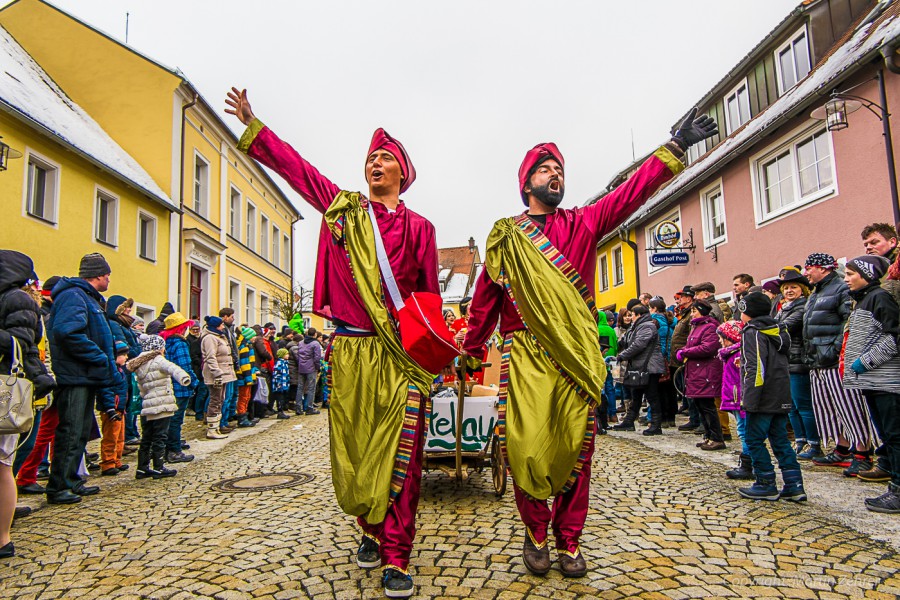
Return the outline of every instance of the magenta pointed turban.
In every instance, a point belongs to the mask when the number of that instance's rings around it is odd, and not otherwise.
[[[523,191],[533,171],[542,163],[548,159],[553,158],[564,168],[564,160],[559,150],[555,144],[551,142],[538,144],[528,151],[519,169],[518,174],[520,193],[526,206],[528,205],[527,196]]]
[[[396,158],[400,165],[403,180],[401,184],[400,193],[405,192],[411,185],[416,177],[415,169],[403,145],[397,140],[391,137],[383,128],[379,128],[374,132],[367,155],[367,157],[377,150],[383,149],[389,152]]]

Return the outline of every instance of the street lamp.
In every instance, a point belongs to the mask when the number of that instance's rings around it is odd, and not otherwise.
[[[813,110],[810,115],[814,119],[825,121],[828,131],[838,131],[849,127],[847,116],[863,107],[867,109],[879,119],[882,124],[892,204],[892,211],[895,225],[900,223],[900,202],[898,202],[898,189],[889,117],[884,80],[884,69],[880,69],[874,78],[879,82],[880,98],[881,102],[877,103],[862,97],[843,92],[833,91],[828,101],[824,105]]]
[[[7,170],[9,160],[19,158],[22,156],[21,152],[10,148],[10,146],[2,142],[2,136],[0,136],[0,171],[4,171]]]

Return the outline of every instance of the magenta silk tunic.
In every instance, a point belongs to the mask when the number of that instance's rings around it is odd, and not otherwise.
[[[568,209],[559,209],[548,215],[543,232],[551,243],[564,255],[581,276],[590,291],[594,294],[598,242],[642,205],[661,185],[673,177],[673,172],[663,160],[653,155],[625,182],[591,206]],[[469,311],[468,330],[465,340],[465,350],[469,355],[483,359],[485,354],[484,344],[493,332],[499,316],[501,335],[525,328],[515,308],[502,287],[489,277],[486,270],[482,270]]]
[[[412,211],[401,201],[395,212],[391,213],[382,203],[372,203],[385,248],[401,294],[404,298],[416,290],[440,294],[437,276],[438,258],[434,227],[428,220]],[[323,220],[320,228],[313,300],[313,312],[327,319],[371,331],[373,327],[353,279],[348,257],[343,246],[337,243]],[[267,127],[262,127],[249,147],[247,154],[276,172],[316,210],[324,214],[341,189],[321,174],[293,148],[279,138]]]

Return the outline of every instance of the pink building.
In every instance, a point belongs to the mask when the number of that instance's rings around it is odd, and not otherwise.
[[[759,282],[775,277],[782,266],[802,263],[811,252],[827,252],[838,258],[851,258],[863,253],[860,232],[867,223],[895,221],[882,125],[879,117],[863,107],[847,117],[849,128],[829,132],[825,121],[810,117],[812,111],[825,105],[834,89],[874,101],[876,114],[884,91],[888,113],[900,113],[900,69],[894,63],[900,35],[900,9],[895,2],[848,2],[844,0],[806,0],[697,104],[701,110],[717,119],[721,134],[703,147],[690,149],[688,168],[665,187],[622,226],[635,234],[636,275],[640,290],[662,295],[668,300],[685,285],[712,280],[720,297],[730,296],[733,275],[749,272]],[[695,248],[668,250],[656,242],[655,230],[662,221],[674,221],[682,230],[682,245]],[[689,259],[687,265],[659,267],[650,264],[650,254],[685,251]],[[611,187],[630,174],[630,167],[611,183]]]

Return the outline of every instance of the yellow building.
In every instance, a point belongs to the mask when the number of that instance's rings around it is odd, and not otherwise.
[[[178,207],[141,165],[130,155],[40,67],[8,31],[0,27],[0,134],[12,157],[0,165],[0,200],[6,220],[0,231],[0,247],[18,250],[32,257],[37,275],[43,280],[53,275],[76,276],[81,255],[100,251],[113,269],[109,293],[127,295],[158,305],[168,298],[167,276],[171,259],[169,240],[171,217],[179,212]]]
[[[273,292],[291,290],[293,262],[291,236],[300,213],[260,166],[237,150],[237,139],[184,75],[147,57],[42,0],[18,0],[0,10],[0,22],[72,99],[86,110],[118,144],[136,160],[180,210],[171,212],[168,238],[161,237],[159,247],[166,246],[166,297],[178,309],[192,317],[216,313],[223,305],[235,308],[239,322],[283,324],[281,319],[270,313]],[[162,302],[132,293],[145,316],[153,316]]]
[[[618,230],[604,237],[598,245],[597,254],[596,303],[599,309],[616,311],[625,306],[630,299],[637,297],[638,292],[637,287],[635,263],[635,251],[629,243],[634,244],[634,231],[629,231],[625,235]]]

